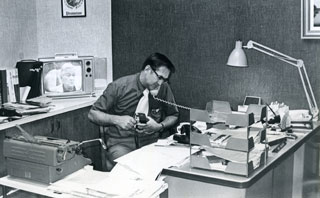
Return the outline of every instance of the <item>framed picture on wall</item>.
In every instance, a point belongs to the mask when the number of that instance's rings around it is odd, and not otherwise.
[[[301,0],[301,38],[304,39],[320,39],[320,0]]]
[[[62,17],[85,17],[86,15],[86,0],[61,0]]]

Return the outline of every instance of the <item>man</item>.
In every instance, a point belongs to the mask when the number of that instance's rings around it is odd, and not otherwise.
[[[79,76],[76,75],[77,71],[82,69],[80,68],[82,67],[73,65],[70,63],[66,63],[61,66],[61,69],[54,69],[50,71],[45,75],[44,79],[44,83],[45,91],[48,92],[60,92],[58,93],[65,92],[70,92],[78,90],[76,87],[76,85],[79,80]]]
[[[160,99],[175,103],[174,97],[168,82],[171,74],[175,72],[175,67],[165,55],[158,53],[153,53],[144,62],[141,72],[120,78],[108,85],[102,96],[95,102],[90,111],[88,116],[90,121],[102,126],[106,126],[105,131],[108,137],[106,142],[108,147],[107,154],[107,167],[110,171],[115,164],[114,160],[138,148],[157,141],[159,135],[169,129],[177,123],[179,114],[177,107],[168,104],[154,99],[152,95]],[[134,118],[138,104],[146,91],[149,92],[148,97],[148,107],[147,116],[148,120],[146,124],[141,124]]]
[[[64,64],[61,69],[61,79],[63,92],[69,92],[76,91],[76,85],[75,87],[76,77],[76,66],[71,65],[73,64],[66,63],[68,64]]]

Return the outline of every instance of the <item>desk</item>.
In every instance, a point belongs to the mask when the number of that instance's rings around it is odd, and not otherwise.
[[[81,98],[63,99],[52,100],[53,109],[49,112],[25,117],[21,119],[6,123],[0,124],[0,176],[6,175],[3,152],[3,141],[6,135],[11,136],[15,134],[20,134],[19,130],[14,126],[17,124],[21,125],[27,132],[33,135],[40,135],[74,140],[75,141],[80,141],[97,138],[99,137],[99,127],[91,123],[87,118],[88,112],[92,104],[96,101],[97,97],[85,97]],[[100,144],[97,143],[86,150],[87,154],[98,167],[95,168],[99,169],[100,161]]]
[[[169,197],[220,197],[267,197],[302,197],[303,168],[304,158],[304,144],[320,130],[319,122],[316,122],[312,131],[301,132],[297,140],[287,141],[287,145],[277,154],[269,153],[266,165],[260,167],[252,173],[249,177],[245,177],[222,173],[221,172],[201,170],[202,169],[191,168],[189,162],[180,167],[175,167],[167,168],[162,171],[162,175],[167,176],[166,181],[169,186]]]
[[[52,110],[51,110],[47,113],[38,114],[30,116],[27,116],[21,119],[16,120],[11,122],[5,123],[0,124],[0,132],[12,127],[15,127],[16,124],[21,125],[36,121],[57,115],[76,110],[82,108],[90,106],[98,99],[95,97],[86,97],[82,98],[62,99],[52,100],[51,106],[52,104]]]
[[[62,194],[58,194],[48,190],[49,185],[35,182],[22,179],[8,176],[6,176],[1,178],[0,179],[0,185],[2,185],[3,192],[7,191],[6,190],[6,187],[14,188],[28,192],[45,196],[52,197],[62,198],[66,196]],[[5,198],[6,197],[6,193],[2,196]]]

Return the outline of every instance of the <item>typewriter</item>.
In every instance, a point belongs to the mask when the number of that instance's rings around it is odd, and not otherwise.
[[[86,165],[91,164],[91,160],[84,157],[81,153],[80,144],[79,142],[62,139],[40,136],[31,136],[28,134],[24,133],[24,135],[4,139],[4,156],[8,175],[33,180],[39,182],[48,184],[56,181],[82,168]]]

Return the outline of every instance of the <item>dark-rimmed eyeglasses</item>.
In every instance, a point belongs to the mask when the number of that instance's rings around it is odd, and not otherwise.
[[[152,70],[156,75],[159,80],[163,80],[163,82],[165,82],[169,83],[169,78],[165,78],[157,73],[152,67],[150,67]]]

